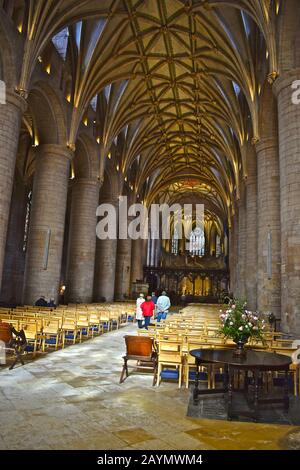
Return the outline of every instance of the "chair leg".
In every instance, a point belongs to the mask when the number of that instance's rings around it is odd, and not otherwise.
[[[159,362],[158,366],[157,375],[157,379],[156,386],[158,387],[160,385],[161,377],[161,365]]]
[[[157,382],[157,363],[154,363],[154,370],[153,381],[152,385],[155,386]]]
[[[123,383],[129,375],[128,371],[127,360],[128,359],[124,358],[124,363],[123,368],[121,373],[120,382],[121,383]],[[124,379],[124,374],[126,374],[126,376]]]
[[[189,385],[189,366],[190,365],[186,364],[185,377],[185,381],[186,389],[188,389]]]
[[[179,383],[178,388],[180,389],[182,385],[182,365],[179,365]]]
[[[34,343],[33,354],[33,359],[36,355],[37,345],[37,340],[35,339]]]
[[[124,382],[125,378],[124,380],[124,376],[126,369],[125,365],[124,363],[122,370],[120,378],[120,382],[119,382],[120,384]]]

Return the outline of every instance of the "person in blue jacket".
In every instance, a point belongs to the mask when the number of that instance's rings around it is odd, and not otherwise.
[[[171,304],[170,300],[165,291],[163,291],[161,295],[161,296],[158,297],[156,306],[157,310],[157,322],[159,322],[163,319],[166,319],[169,312],[169,307],[170,309]]]

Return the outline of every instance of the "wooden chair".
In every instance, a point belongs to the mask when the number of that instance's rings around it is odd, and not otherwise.
[[[75,315],[72,319],[71,315],[69,318],[65,317],[63,321],[62,328],[62,346],[64,349],[66,342],[70,342],[74,345],[79,337],[80,344],[82,341],[82,328],[77,325],[77,321]]]
[[[108,312],[100,311],[100,323],[102,326],[104,330],[104,331],[109,332],[111,329],[112,331],[112,321]]]
[[[184,375],[185,385],[187,389],[189,386],[189,381],[192,380],[194,381],[196,379],[191,379],[190,375],[191,371],[196,372],[195,358],[190,355],[190,351],[197,349],[204,348],[203,344],[202,337],[197,338],[194,336],[193,338],[187,337],[188,342],[184,347],[185,356],[184,361]],[[209,390],[213,387],[211,385],[212,381],[211,366],[208,367],[202,367],[202,373],[204,378],[200,379],[200,382],[206,382]]]
[[[293,362],[290,366],[290,370],[293,376],[294,392],[294,396],[298,396],[299,393],[300,395],[300,345],[298,345],[298,349],[292,353],[291,357]]]
[[[123,357],[124,363],[120,379],[120,383],[123,383],[129,375],[128,368],[128,361],[136,361],[136,365],[130,367],[134,367],[135,370],[153,370],[153,387],[156,383],[157,379],[157,354],[154,348],[154,340],[148,337],[125,335],[126,355]]]
[[[44,325],[43,332],[42,347],[42,351],[45,352],[45,348],[48,347],[54,347],[56,351],[60,345],[61,347],[62,343],[61,321],[62,320],[56,319],[55,319]]]
[[[178,388],[181,388],[182,380],[183,360],[182,349],[183,341],[165,340],[159,340],[158,345],[158,375],[157,386],[159,386],[161,381],[161,377],[164,367],[169,366],[173,369],[178,373]]]
[[[89,327],[91,332],[91,336],[94,337],[94,335],[100,335],[104,333],[104,330],[103,325],[100,321],[100,314],[96,313],[91,313],[89,316]]]
[[[23,330],[25,334],[27,342],[27,347],[32,348],[33,357],[37,356],[36,355],[37,350],[41,347],[42,339],[42,332],[37,321],[27,320],[26,320],[22,323],[21,321],[21,327]],[[26,352],[28,352],[28,349],[27,350]]]

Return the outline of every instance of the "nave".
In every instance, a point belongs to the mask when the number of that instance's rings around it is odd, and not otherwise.
[[[174,382],[162,381],[159,387],[152,387],[152,375],[133,374],[120,386],[119,381],[125,347],[123,336],[127,334],[136,334],[137,324],[130,324],[112,332],[49,354],[42,358],[10,371],[6,369],[1,371],[0,406],[0,449],[62,449],[119,450],[142,449],[156,450],[181,449],[187,450],[234,449],[274,449],[291,448],[293,441],[288,438],[298,431],[295,427],[207,420],[186,417],[190,391],[183,387],[179,390]],[[200,315],[202,309],[207,310],[205,306],[198,307]]]

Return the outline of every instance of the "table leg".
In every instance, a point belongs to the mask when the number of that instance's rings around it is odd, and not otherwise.
[[[228,364],[225,364],[224,367],[224,387],[225,393],[229,393],[228,392],[229,376],[228,378],[229,371]]]
[[[200,375],[200,362],[197,358],[196,360],[196,372],[195,385],[193,393],[193,396],[194,404],[197,404],[198,402],[199,383]]]
[[[259,417],[259,370],[255,369],[257,370],[254,370],[254,421],[257,422]]]
[[[245,370],[244,377],[244,389],[247,394],[248,392],[248,370]]]
[[[288,370],[285,371],[284,388],[284,405],[285,411],[288,411],[289,409],[289,397],[288,380]]]
[[[233,391],[234,373],[234,369],[233,369],[229,367],[228,370],[228,395],[227,414],[227,418],[230,422],[232,419],[232,411]]]

